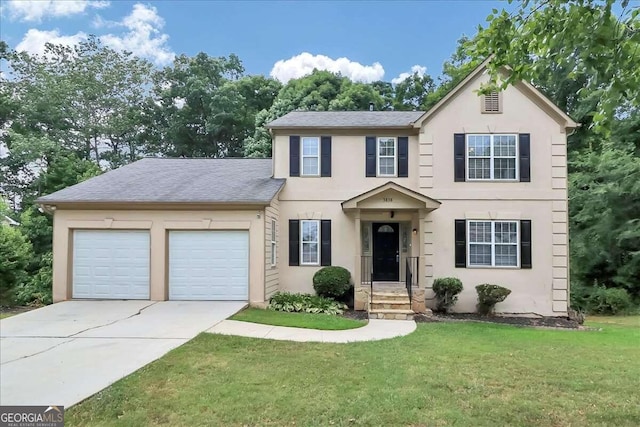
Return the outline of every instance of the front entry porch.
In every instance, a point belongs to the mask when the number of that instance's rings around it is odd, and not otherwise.
[[[405,318],[409,315],[425,312],[425,287],[428,271],[426,267],[430,265],[426,251],[425,239],[428,232],[426,224],[428,213],[440,207],[440,202],[392,182],[389,182],[342,203],[343,212],[354,217],[357,237],[355,266],[360,266],[353,273],[355,288],[355,310],[368,310],[371,318]]]

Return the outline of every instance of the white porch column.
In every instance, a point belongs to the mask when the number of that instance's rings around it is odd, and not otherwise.
[[[356,238],[355,242],[356,246],[355,255],[354,266],[355,266],[353,274],[354,286],[357,287],[361,286],[361,274],[362,276],[361,267],[361,253],[362,243],[361,226],[360,211],[359,209],[355,211],[355,232]]]
[[[418,234],[419,256],[419,269],[418,286],[420,289],[424,289],[426,285],[426,258],[425,235],[426,231],[425,226],[425,221],[427,213],[425,209],[420,209],[418,215]]]

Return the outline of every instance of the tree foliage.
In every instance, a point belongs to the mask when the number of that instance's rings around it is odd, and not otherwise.
[[[607,133],[621,108],[632,108],[636,111],[640,104],[640,50],[640,6],[627,0],[619,3],[613,0],[522,0],[514,13],[495,10],[487,17],[488,25],[486,29],[481,27],[473,47],[473,57],[486,58],[493,55],[490,67],[494,82],[498,84],[499,68],[505,65],[511,67],[512,73],[500,84],[504,87],[518,80],[534,81],[541,76],[552,74],[570,88],[573,81],[578,81],[582,87],[572,95],[568,93],[564,107],[574,101],[574,97],[591,100],[595,105],[592,112],[592,121],[597,131]]]

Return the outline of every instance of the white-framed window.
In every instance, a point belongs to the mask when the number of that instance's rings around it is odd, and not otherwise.
[[[300,220],[301,234],[301,243],[300,247],[301,253],[301,265],[319,265],[320,259],[319,245],[320,233],[320,220]]]
[[[276,223],[275,219],[272,219],[271,222],[271,243],[270,241],[271,247],[271,266],[275,266],[277,262],[277,255],[276,234]]]
[[[466,141],[467,165],[467,180],[518,180],[518,136],[514,134],[469,134]]]
[[[301,137],[301,176],[320,176],[320,137]]]
[[[467,222],[467,233],[468,237],[467,242],[468,266],[474,266],[499,267],[519,267],[519,236],[518,221],[488,221],[472,220]]]
[[[397,154],[397,142],[395,137],[379,137],[377,140],[377,168],[378,166],[377,175],[380,176],[396,176]]]

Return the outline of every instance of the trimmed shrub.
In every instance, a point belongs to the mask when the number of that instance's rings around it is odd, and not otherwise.
[[[329,314],[333,315],[340,314],[348,307],[344,304],[331,299],[309,294],[294,294],[286,292],[276,292],[271,298],[269,304],[269,309],[286,312],[301,312],[310,313]]]
[[[508,289],[498,285],[486,284],[482,284],[475,287],[478,295],[478,303],[477,308],[479,313],[485,315],[493,313],[496,304],[505,300],[512,291]]]
[[[337,298],[341,297],[346,293],[350,286],[350,282],[351,276],[348,270],[342,267],[334,266],[329,266],[321,269],[316,272],[313,277],[313,285],[314,289],[319,296],[331,298]]]
[[[446,313],[457,301],[458,295],[463,289],[463,284],[458,278],[452,277],[446,277],[444,278],[438,278],[434,280],[433,286],[433,290],[436,296],[437,302],[437,310]]]
[[[630,297],[627,291],[621,288],[608,288],[601,286],[595,286],[587,300],[587,307],[590,313],[609,314],[613,315],[623,313],[629,310],[633,305]]]

